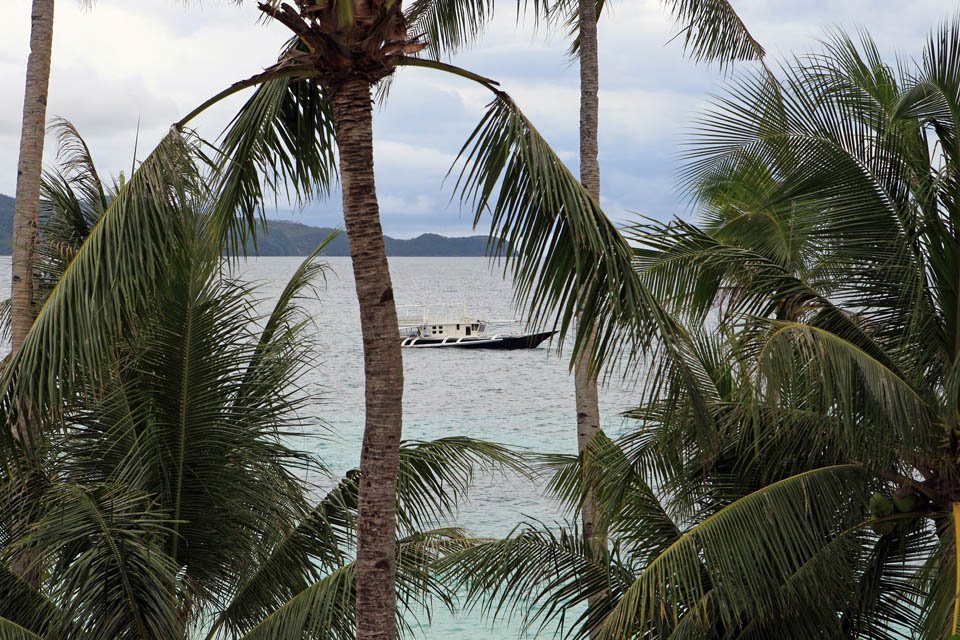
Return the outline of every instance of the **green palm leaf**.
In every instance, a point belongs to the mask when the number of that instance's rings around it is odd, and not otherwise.
[[[4,370],[0,383],[6,392],[12,391],[21,399],[27,398],[39,415],[55,415],[61,410],[63,400],[75,393],[82,382],[97,385],[97,379],[113,360],[112,349],[140,312],[150,305],[156,290],[165,279],[165,263],[181,243],[177,226],[181,211],[191,206],[198,193],[203,193],[191,141],[174,132],[165,138],[120,191],[69,265],[40,312],[22,347]]]
[[[730,505],[685,532],[682,537],[646,566],[598,630],[604,637],[619,638],[661,630],[674,624],[684,615],[703,614],[701,601],[710,583],[724,585],[720,612],[744,612],[762,616],[778,610],[784,603],[778,595],[781,586],[830,540],[825,535],[834,526],[836,514],[845,512],[851,501],[864,500],[866,473],[857,465],[842,465],[807,472],[773,484]],[[730,613],[725,613],[720,622],[728,628],[736,623]],[[824,582],[820,588],[837,587]]]
[[[163,552],[162,541],[169,532],[169,522],[159,513],[151,511],[149,497],[117,486],[92,486],[58,485],[45,495],[45,514],[32,528],[31,532],[8,550],[12,555],[27,547],[43,550],[37,561],[47,562],[56,577],[53,600],[61,603],[66,612],[57,618],[73,620],[94,638],[110,638],[126,635],[140,638],[177,637],[180,627],[176,588],[176,568],[170,557]]]
[[[5,640],[42,640],[42,636],[35,634],[28,630],[5,618],[0,617],[0,639]]]
[[[616,558],[581,536],[577,527],[550,528],[538,523],[521,524],[503,540],[481,540],[468,548],[443,560],[439,568],[457,589],[465,591],[464,601],[467,607],[478,607],[485,616],[494,621],[518,621],[523,629],[535,634],[546,633],[549,625],[559,625],[570,637],[584,637],[586,631],[610,610],[618,597],[631,583],[633,576]],[[586,602],[602,598],[602,604],[590,607],[595,619],[589,618],[590,612],[576,613]]]
[[[336,183],[336,141],[330,104],[324,91],[314,79],[279,77],[263,82],[246,102],[225,130],[216,149],[217,180],[211,189],[216,196],[212,217],[222,240],[234,255],[246,251],[248,237],[256,248],[256,229],[265,224],[264,201],[272,195],[302,201],[327,194]]]

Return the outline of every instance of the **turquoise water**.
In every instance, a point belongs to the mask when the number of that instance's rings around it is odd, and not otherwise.
[[[405,386],[404,409],[404,438],[425,440],[460,434],[538,452],[571,452],[576,450],[574,386],[566,355],[557,356],[556,345],[546,344],[537,349],[518,351],[404,350]],[[319,400],[304,413],[313,436],[307,440],[335,475],[358,466],[363,424],[363,364],[358,312],[349,258],[328,258],[330,269],[315,298],[302,301],[316,323],[317,366],[302,383]],[[390,264],[398,304],[466,305],[471,313],[488,320],[513,320],[512,283],[491,271],[488,260],[480,258],[392,258]],[[556,507],[531,481],[506,474],[479,478],[468,500],[448,526],[459,526],[478,536],[504,536],[522,519],[533,518],[549,524],[564,519]],[[416,628],[414,638],[425,640],[490,640],[522,637],[518,625],[493,627],[476,613],[452,614],[438,608],[431,623]],[[302,259],[273,257],[248,260],[240,269],[244,280],[261,282],[259,291],[267,304],[277,296]],[[631,407],[631,390],[613,387],[601,391],[601,407],[605,431],[613,435],[626,428],[617,413]],[[0,282],[9,282],[10,257],[1,257]],[[523,325],[496,324],[497,331],[520,331]]]
[[[548,344],[537,349],[509,352],[405,349],[404,438],[425,440],[458,434],[541,452],[570,452],[576,449],[575,407],[573,383],[566,355],[557,356],[555,347]],[[330,438],[319,443],[319,454],[336,473],[358,465],[363,421],[363,380],[361,336],[349,258],[329,258],[331,272],[317,299],[307,303],[317,325],[319,363],[307,385],[323,399],[314,408],[314,419],[330,430]],[[486,258],[392,258],[390,265],[398,305],[425,304],[462,306],[465,297],[468,311],[490,321],[514,319],[511,283],[492,271]],[[563,518],[542,492],[542,488],[514,476],[481,478],[451,525],[464,527],[477,536],[503,536],[522,519],[530,517],[549,523]],[[415,638],[432,639],[488,640],[519,637],[518,627],[502,626],[493,629],[476,614],[454,615],[438,610],[432,624],[417,629]],[[299,263],[298,258],[259,258],[244,265],[245,278],[263,282],[263,294],[275,296]],[[606,388],[601,393],[601,408],[607,433],[619,433],[625,426],[617,413],[632,406],[630,389]],[[497,325],[498,331],[520,330],[523,326]]]

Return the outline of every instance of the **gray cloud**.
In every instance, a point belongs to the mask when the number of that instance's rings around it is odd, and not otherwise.
[[[114,174],[129,167],[138,120],[141,155],[163,135],[170,123],[216,91],[271,64],[288,35],[281,28],[262,24],[252,2],[239,7],[226,0],[206,0],[198,8],[173,0],[134,3],[127,0],[99,0],[93,11],[81,12],[73,2],[58,3],[50,112],[73,120],[83,131],[104,172]],[[658,217],[690,212],[676,191],[677,151],[709,92],[720,93],[725,77],[715,66],[695,65],[684,57],[680,41],[668,42],[677,31],[659,0],[621,0],[610,4],[601,26],[601,157],[605,208],[617,220],[630,221],[635,212]],[[465,81],[420,69],[404,69],[399,73],[387,103],[376,115],[378,185],[385,229],[395,235],[413,235],[425,231],[469,233],[472,220],[450,201],[451,180],[443,181],[450,164],[481,115],[489,95]],[[455,63],[500,81],[574,170],[577,162],[577,69],[566,54],[566,34],[535,33],[532,24],[515,26],[514,0],[498,0],[498,15],[479,47],[458,57]],[[870,29],[885,51],[917,55],[929,29],[948,14],[943,0],[806,0],[740,0],[735,3],[747,24],[774,58],[812,49],[830,26]],[[4,0],[5,18],[0,24],[0,161],[0,193],[13,193],[31,0]],[[297,209],[283,204],[275,216],[334,226],[342,222],[336,193],[332,199]],[[196,125],[204,136],[215,137],[243,98],[238,97],[202,116]]]

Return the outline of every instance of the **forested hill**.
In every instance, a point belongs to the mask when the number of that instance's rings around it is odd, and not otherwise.
[[[470,257],[486,255],[487,236],[448,237],[435,234],[423,234],[413,239],[398,239],[385,236],[386,251],[388,256],[407,256]],[[268,235],[258,234],[258,253],[263,256],[300,256],[308,254],[331,233],[333,229],[313,227],[293,222],[271,220],[268,224]],[[345,233],[341,231],[323,253],[329,256],[349,256],[348,242]]]
[[[435,234],[424,234],[412,239],[397,239],[385,236],[386,249],[389,256],[422,256],[463,257],[484,256],[487,242],[486,236],[448,237]],[[303,256],[309,254],[332,230],[328,228],[318,228],[294,222],[272,220],[268,224],[269,234],[258,236],[259,254],[265,256]],[[14,198],[0,194],[0,255],[9,255],[11,250],[12,223],[14,206]],[[346,236],[341,232],[323,254],[330,256],[349,256]]]

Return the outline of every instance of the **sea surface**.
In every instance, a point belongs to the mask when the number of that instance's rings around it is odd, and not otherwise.
[[[569,369],[569,349],[558,355],[555,341],[532,350],[484,351],[450,349],[404,349],[404,439],[430,439],[458,435],[497,442],[520,449],[543,452],[576,452],[575,388]],[[321,442],[320,457],[337,473],[358,466],[363,424],[363,361],[358,309],[349,258],[326,258],[330,270],[315,299],[306,303],[316,323],[319,362],[308,383],[321,400],[313,407],[317,417],[330,431],[330,438]],[[472,314],[494,323],[490,330],[506,332],[523,330],[522,323],[506,324],[522,315],[514,309],[512,283],[485,258],[390,258],[390,268],[400,315],[416,315],[422,305],[433,311],[462,312],[464,306]],[[554,503],[543,495],[542,488],[518,477],[499,475],[480,479],[452,524],[482,536],[505,536],[519,522],[530,517],[549,524],[564,519]],[[520,637],[520,629],[503,625],[493,628],[477,614],[455,616],[438,609],[432,623],[416,629],[416,637],[428,640],[488,640]],[[262,294],[275,298],[300,262],[299,258],[257,258],[243,266],[243,278],[262,282]],[[629,388],[607,386],[600,392],[603,427],[613,436],[627,427],[619,413],[633,406],[635,395]]]
[[[404,349],[404,438],[424,440],[457,435],[492,441],[529,451],[570,453],[576,451],[576,428],[573,378],[569,371],[569,350],[558,356],[556,341],[532,350],[495,351],[444,349]],[[304,417],[322,437],[308,440],[328,467],[337,475],[358,466],[363,424],[363,362],[358,310],[349,258],[325,258],[329,268],[314,297],[301,301],[315,321],[317,365],[302,382],[317,398]],[[491,328],[503,332],[523,330],[513,303],[512,283],[485,258],[405,258],[389,259],[397,305],[425,305],[430,309],[462,312],[464,305],[471,314],[496,323]],[[543,493],[542,487],[522,478],[502,474],[480,478],[452,524],[480,536],[504,536],[523,519],[534,518],[546,523],[559,522],[565,517]],[[427,640],[488,640],[524,637],[516,626],[504,624],[493,627],[477,613],[454,615],[438,609],[431,623],[416,627],[414,637]],[[250,258],[238,268],[243,280],[259,283],[258,291],[266,305],[276,298],[302,259],[291,257]],[[608,434],[615,435],[630,427],[618,414],[632,406],[636,394],[630,387],[608,386],[600,390],[603,425]],[[9,282],[9,257],[0,258],[0,282]],[[421,309],[400,307],[401,315],[418,313]]]

